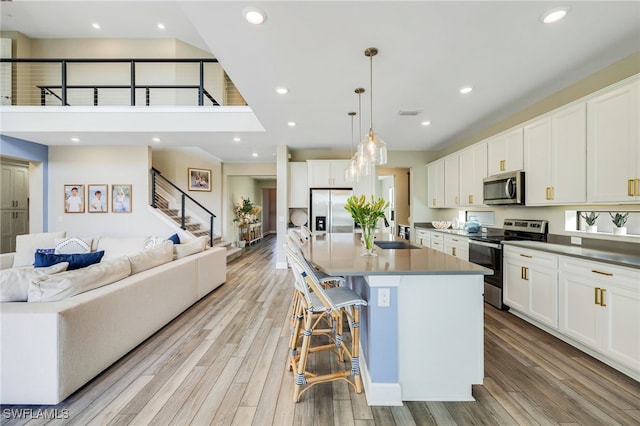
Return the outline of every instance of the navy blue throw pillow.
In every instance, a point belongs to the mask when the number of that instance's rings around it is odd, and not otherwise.
[[[35,260],[34,267],[47,267],[62,262],[69,262],[69,266],[67,270],[72,270],[86,267],[93,264],[100,262],[104,254],[104,251],[98,251],[84,254],[57,254],[35,253]]]
[[[55,248],[49,248],[45,249],[39,248],[41,249],[36,249],[36,253],[51,254],[55,254]]]
[[[180,244],[180,239],[177,233],[172,235],[167,239],[175,244]]]

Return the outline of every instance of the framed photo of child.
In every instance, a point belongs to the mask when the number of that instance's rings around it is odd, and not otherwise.
[[[132,184],[111,184],[112,204],[112,212],[117,213],[132,213]]]
[[[80,184],[68,184],[64,186],[64,209],[65,213],[85,213],[85,204],[84,185]]]
[[[188,188],[191,191],[212,191],[211,180],[211,170],[206,169],[188,168],[188,177],[189,181]]]
[[[104,184],[89,184],[88,187],[88,213],[108,213],[108,185]]]

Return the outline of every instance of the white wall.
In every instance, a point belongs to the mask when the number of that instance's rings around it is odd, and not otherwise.
[[[156,216],[149,204],[149,170],[151,166],[149,147],[132,147],[126,146],[114,147],[50,146],[49,151],[49,216],[48,227],[49,231],[66,231],[68,236],[94,236],[99,235],[122,236],[168,236],[176,231]],[[85,206],[85,213],[64,213],[64,184],[85,184],[85,204],[87,195],[86,190],[88,184],[109,184],[109,213],[88,213]],[[132,184],[132,213],[111,213],[111,184]]]
[[[152,149],[152,161],[153,167],[160,171],[162,175],[216,215],[214,222],[214,235],[221,235],[225,215],[222,206],[222,162],[200,148],[191,147],[179,148],[157,148]],[[208,169],[212,171],[211,183],[212,191],[188,191],[188,168]],[[208,223],[208,217],[202,216],[203,223]],[[199,209],[194,209],[196,216]]]

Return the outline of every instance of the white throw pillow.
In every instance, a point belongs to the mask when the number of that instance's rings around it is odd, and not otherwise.
[[[145,249],[149,249],[158,245],[165,241],[167,241],[167,239],[162,237],[155,237],[151,236],[149,237],[148,237],[145,243]]]
[[[131,267],[128,258],[122,256],[121,258],[105,261],[82,268],[32,280],[28,292],[28,302],[48,302],[61,300],[120,280],[129,276],[131,271]]]
[[[85,254],[91,252],[92,244],[92,238],[71,237],[66,239],[62,238],[55,240],[55,254]]]
[[[200,252],[204,251],[209,241],[209,236],[201,236],[194,239],[188,241],[184,243],[174,245],[174,259],[178,259]]]
[[[106,260],[134,254],[144,249],[148,237],[104,237],[104,236],[99,239],[97,251],[104,250],[105,252],[103,260]]]
[[[151,248],[129,256],[128,257],[131,264],[131,274],[135,274],[172,261],[173,259],[173,248],[174,244],[170,241],[165,241]]]
[[[12,267],[31,266],[34,264],[36,249],[44,249],[55,248],[55,238],[65,238],[66,232],[62,231],[60,232],[40,233],[20,235],[16,237],[16,254],[15,254]]]
[[[34,279],[51,275],[62,272],[67,270],[69,262],[62,262],[45,268],[23,267],[8,269],[0,271],[0,302],[26,302],[28,298],[28,291],[30,283]]]

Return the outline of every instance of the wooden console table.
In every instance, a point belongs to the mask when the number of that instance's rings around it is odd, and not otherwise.
[[[263,238],[262,229],[262,225],[259,221],[259,223],[253,223],[241,228],[241,239],[245,241],[248,246],[262,239]]]

